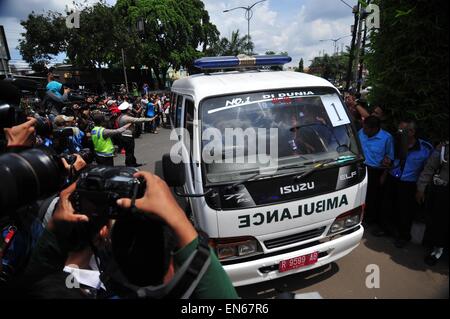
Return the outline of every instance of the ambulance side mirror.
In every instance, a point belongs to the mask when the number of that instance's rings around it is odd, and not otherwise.
[[[168,185],[168,186],[173,187],[179,187],[184,186],[186,178],[185,175],[185,165],[182,160],[181,156],[174,156],[173,161],[170,154],[164,154],[162,160],[162,166],[164,179]]]

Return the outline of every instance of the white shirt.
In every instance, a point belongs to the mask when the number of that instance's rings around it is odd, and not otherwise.
[[[63,271],[72,275],[76,282],[70,281],[74,284],[77,283],[96,289],[102,289],[106,290],[103,284],[100,279],[100,273],[96,264],[94,255],[92,256],[89,264],[90,269],[81,269],[76,265],[68,265],[64,267]],[[66,283],[67,285],[67,280]]]

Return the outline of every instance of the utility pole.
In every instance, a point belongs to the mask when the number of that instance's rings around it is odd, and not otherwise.
[[[238,9],[242,9],[246,11],[245,14],[245,19],[246,17],[248,23],[247,36],[248,55],[252,54],[251,53],[250,44],[250,22],[253,16],[253,11],[252,9],[258,4],[266,1],[268,0],[261,0],[254,3],[250,6],[244,7],[237,7],[230,9],[225,10],[223,11],[224,13],[232,11]]]
[[[359,68],[357,80],[357,92],[359,93],[361,89],[362,81],[362,76],[364,65],[365,45],[367,33],[367,27],[364,22],[364,33],[363,37],[361,50],[359,62]]]
[[[121,51],[122,55],[122,60],[123,68],[125,83],[127,94],[129,93],[128,84],[127,75],[125,65],[124,50],[122,47]]]
[[[364,66],[365,46],[367,36],[367,32],[366,13],[364,9],[363,15],[365,15],[360,17],[365,19],[364,20],[364,31],[360,56],[359,67],[358,77],[357,84],[357,92],[359,93],[361,89],[362,81],[362,75]],[[370,0],[368,0],[366,4],[370,4]]]
[[[362,35],[363,17],[362,17],[364,10],[364,9],[360,4],[359,9],[359,15],[358,34],[357,43],[355,61],[354,75],[354,79],[357,83],[358,80],[359,68],[360,61],[361,45],[362,39]]]
[[[349,62],[347,70],[346,82],[346,86],[345,90],[348,91],[350,87],[352,79],[352,70],[354,55],[355,46],[355,42],[357,31],[357,27],[359,19],[359,14],[358,16],[360,5],[358,1],[358,5],[354,7],[353,6],[354,22],[352,33],[352,38],[350,50]]]

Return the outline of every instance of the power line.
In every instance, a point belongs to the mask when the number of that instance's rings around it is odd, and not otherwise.
[[[343,0],[340,0],[340,1],[350,8],[352,9],[354,8]]]

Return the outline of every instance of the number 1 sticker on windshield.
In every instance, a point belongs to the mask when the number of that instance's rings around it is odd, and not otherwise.
[[[324,95],[320,96],[329,118],[333,126],[334,127],[343,125],[351,123],[348,117],[343,105],[338,96],[334,94]]]

